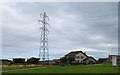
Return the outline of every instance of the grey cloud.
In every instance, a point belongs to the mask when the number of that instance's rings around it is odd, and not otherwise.
[[[75,50],[83,48],[88,49],[94,49],[100,51],[107,51],[111,49],[113,47],[117,47],[118,35],[118,25],[117,20],[118,22],[117,15],[117,3],[113,2],[111,3],[107,2],[95,3],[89,2],[91,3],[79,2],[73,2],[75,3],[69,2],[60,3],[50,2],[45,3],[39,2],[18,2],[20,3],[15,3],[11,4],[11,3],[6,4],[6,6],[3,11],[3,31],[2,35],[3,39],[3,51],[4,57],[14,57],[21,54],[25,57],[29,57],[28,53],[29,51],[30,55],[37,56],[37,55],[39,48],[39,37],[40,37],[38,20],[40,19],[39,16],[40,13],[46,11],[49,17],[50,17],[50,22],[49,20],[50,26],[49,43],[50,53],[51,59],[56,58],[58,58],[68,52],[74,49]],[[100,53],[90,51],[92,52],[88,52],[88,54],[95,56],[96,58],[101,57],[101,55],[97,55]],[[107,54],[103,52],[103,54],[104,58]],[[104,46],[102,45],[112,44],[109,46]],[[11,56],[12,52],[14,54],[16,54]],[[26,54],[24,56],[23,52],[24,53]],[[7,55],[4,54],[7,53]],[[34,50],[35,52],[32,51]],[[17,53],[19,52],[20,54]]]

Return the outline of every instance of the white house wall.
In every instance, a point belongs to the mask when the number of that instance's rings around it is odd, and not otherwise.
[[[86,58],[88,57],[82,53],[78,53],[76,56],[75,54],[75,61],[79,61],[79,63],[82,63],[80,62]],[[81,56],[83,56],[83,59],[81,59]],[[76,58],[77,57],[79,56],[79,58]]]

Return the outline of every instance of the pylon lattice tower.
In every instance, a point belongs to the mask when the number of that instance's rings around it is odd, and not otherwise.
[[[49,29],[48,31],[49,23],[48,22],[49,18],[45,12],[43,13],[41,13],[40,16],[41,20],[38,21],[41,23],[40,32],[41,33],[40,44],[39,55],[40,59],[44,60],[42,61],[47,61],[45,60],[49,61],[49,56],[48,43],[48,39]]]

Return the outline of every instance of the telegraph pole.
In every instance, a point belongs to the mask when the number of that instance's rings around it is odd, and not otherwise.
[[[40,31],[41,35],[40,40],[40,46],[39,53],[40,61],[42,59],[43,61],[47,61],[45,60],[49,61],[49,56],[48,43],[48,36],[49,32],[48,28],[49,24],[47,21],[49,21],[49,18],[45,12],[43,13],[41,13],[40,16],[41,19],[39,21],[41,24]]]

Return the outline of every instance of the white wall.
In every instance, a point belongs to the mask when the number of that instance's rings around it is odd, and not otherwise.
[[[82,53],[79,53],[75,56],[75,61],[79,61],[80,64],[82,60],[88,57],[86,56]],[[81,56],[83,56],[83,59],[81,59]],[[79,58],[76,58],[77,57],[79,56]]]

